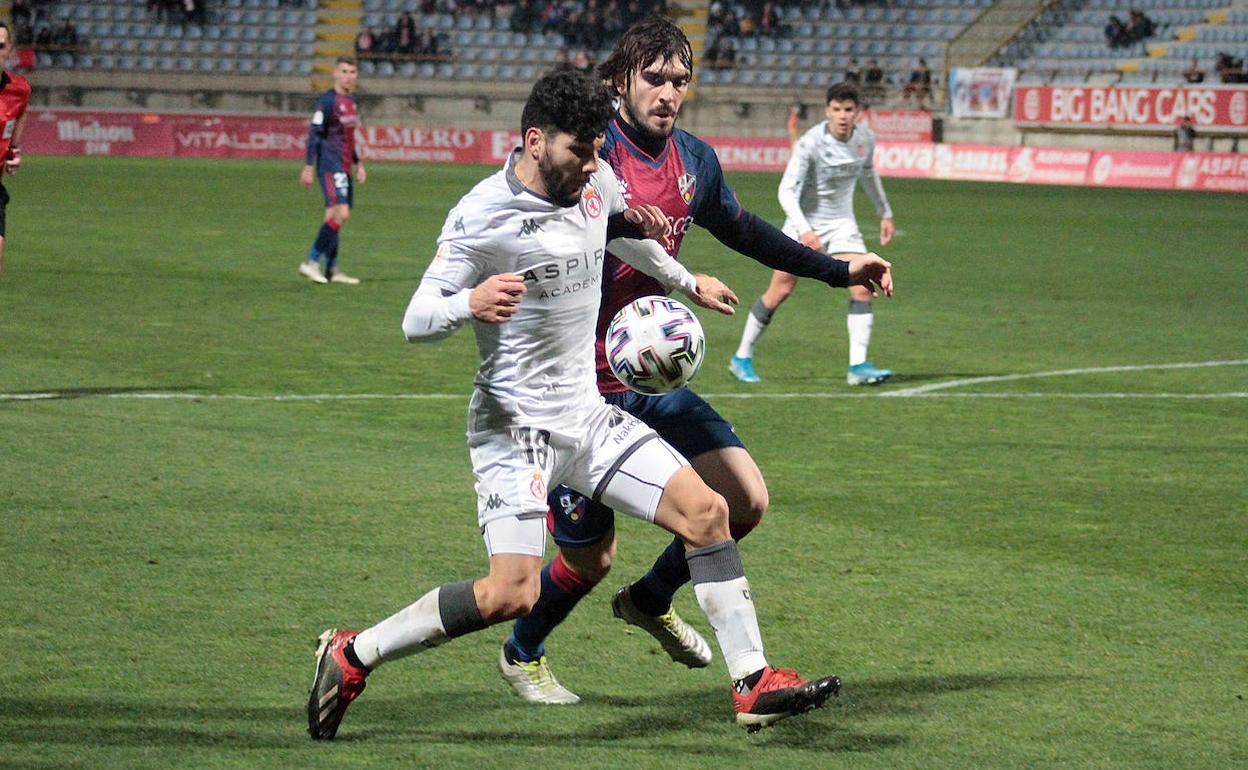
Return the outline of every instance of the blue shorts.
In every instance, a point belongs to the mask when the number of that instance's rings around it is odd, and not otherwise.
[[[324,197],[326,206],[346,205],[351,207],[353,200],[353,181],[350,173],[343,171],[322,171],[318,169],[319,175],[319,181]]]
[[[605,400],[643,421],[689,460],[714,449],[745,447],[729,422],[720,415],[704,400],[687,387],[674,392],[656,396],[641,395],[630,391],[604,395]],[[600,542],[614,524],[614,512],[609,508],[561,485],[548,494],[548,528],[557,544],[572,547],[584,547]]]

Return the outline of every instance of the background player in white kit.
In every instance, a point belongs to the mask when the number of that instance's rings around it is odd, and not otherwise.
[[[783,231],[809,247],[843,259],[867,252],[855,218],[853,200],[855,184],[860,182],[880,217],[880,246],[888,245],[894,234],[893,215],[872,161],[875,139],[869,128],[855,124],[862,101],[857,86],[845,82],[831,86],[827,92],[826,120],[813,127],[797,141],[781,181],[778,196],[786,216]],[[796,288],[797,276],[774,270],[768,290],[752,305],[739,347],[729,366],[734,376],[745,382],[759,382],[752,360],[754,347],[779,307]],[[893,375],[890,370],[876,368],[867,358],[873,323],[871,290],[861,286],[849,286],[850,297],[847,321],[849,340],[849,364],[846,381],[851,385],[879,384]]]
[[[443,584],[385,620],[360,632],[329,629],[321,637],[316,673],[307,704],[309,731],[313,739],[333,739],[348,705],[364,690],[366,677],[377,666],[527,613],[538,597],[546,533],[547,485],[564,484],[613,508],[654,523],[683,538],[696,595],[715,632],[732,678],[738,723],[752,729],[819,706],[840,688],[836,676],[807,682],[792,671],[767,665],[754,607],[735,543],[729,535],[727,502],[709,488],[681,456],[645,424],[603,401],[596,388],[594,342],[609,218],[626,210],[615,174],[597,156],[613,107],[604,84],[572,70],[558,70],[537,81],[522,115],[523,146],[512,153],[504,169],[475,186],[448,215],[436,254],[409,306],[402,325],[409,340],[441,339],[472,319],[481,360],[469,409],[468,442],[476,480],[478,517],[490,562],[487,577]],[[611,251],[667,285],[681,287],[698,303],[717,308],[721,303],[698,292],[693,277],[654,242],[614,238]]]

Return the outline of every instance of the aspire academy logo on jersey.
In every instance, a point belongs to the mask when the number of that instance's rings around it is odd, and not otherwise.
[[[542,228],[535,219],[526,219],[522,224],[518,237],[522,237],[532,235],[537,232],[542,230]]]

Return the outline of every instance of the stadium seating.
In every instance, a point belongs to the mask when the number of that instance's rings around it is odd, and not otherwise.
[[[35,66],[105,70],[143,70],[210,73],[236,72],[253,73],[311,74],[316,24],[316,0],[295,4],[271,0],[223,0],[209,4],[207,23],[203,26],[147,18],[145,0],[60,0],[50,5],[50,18],[58,25],[71,19],[85,42],[82,54],[37,54]],[[234,44],[240,40],[255,44],[246,49]]]
[[[1177,84],[1183,82],[1183,73],[1194,57],[1205,72],[1206,82],[1215,81],[1214,58],[1224,50],[1241,57],[1248,48],[1248,9],[1225,10],[1229,0],[1091,0],[1076,2],[1067,0],[1054,11],[1042,15],[993,62],[999,65],[1019,67],[1021,83],[1045,83],[1120,82],[1130,84]],[[1153,36],[1123,48],[1111,48],[1106,41],[1105,27],[1112,14],[1124,18],[1130,9],[1142,9],[1157,26]]]

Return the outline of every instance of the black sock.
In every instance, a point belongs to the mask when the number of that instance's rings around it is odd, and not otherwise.
[[[734,688],[743,695],[747,694],[756,686],[763,676],[765,669],[759,669],[759,670],[745,677],[734,682]]]
[[[352,665],[367,672],[371,670],[361,662],[354,649],[354,638],[343,647],[343,652],[345,659]]]

